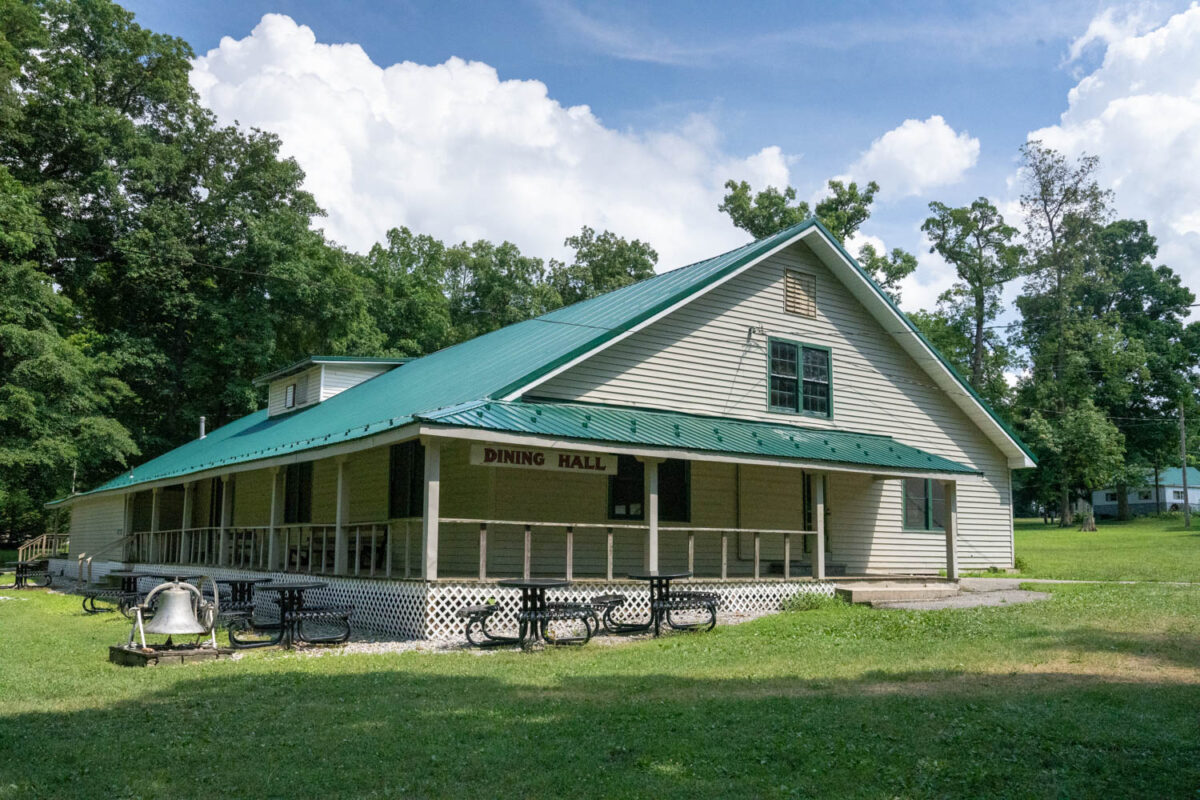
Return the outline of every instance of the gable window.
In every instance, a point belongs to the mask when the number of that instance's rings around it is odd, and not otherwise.
[[[903,525],[906,530],[944,530],[945,495],[943,482],[937,480],[914,478],[905,478],[903,484]]]
[[[312,462],[301,462],[288,465],[285,474],[284,524],[303,524],[312,522],[311,512],[312,506]]]
[[[816,281],[813,275],[798,272],[790,270],[785,270],[784,286],[785,304],[785,312],[811,318],[816,318]]]
[[[285,390],[284,407],[287,408],[293,408],[295,405],[296,383],[292,383],[287,386]]]
[[[398,519],[421,516],[423,512],[424,465],[425,454],[423,445],[417,439],[394,445],[390,448],[389,459],[389,518]]]
[[[824,347],[805,345],[780,339],[770,339],[768,359],[769,406],[771,410],[782,411],[827,417],[832,416],[830,350]]]
[[[1114,492],[1109,492],[1105,494],[1105,498],[1106,502],[1117,502],[1117,494]]]
[[[617,474],[609,477],[608,518],[615,519],[644,520],[645,516],[644,504],[645,496],[645,472],[643,463],[632,456],[619,455]],[[658,465],[659,521],[676,522],[690,522],[690,461],[676,459],[667,459]]]

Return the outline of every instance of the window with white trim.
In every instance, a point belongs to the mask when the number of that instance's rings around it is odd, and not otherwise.
[[[295,406],[296,394],[296,383],[291,383],[285,388],[284,407],[287,408],[292,408]]]
[[[1184,500],[1184,494],[1183,490],[1173,490],[1173,500]]]

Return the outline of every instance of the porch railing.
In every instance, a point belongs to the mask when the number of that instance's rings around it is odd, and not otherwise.
[[[478,580],[488,580],[488,559],[489,533],[499,526],[516,527],[523,530],[522,577],[529,578],[532,574],[535,535],[560,537],[565,561],[565,576],[569,581],[575,579],[575,532],[585,530],[603,530],[605,534],[605,579],[611,581],[614,577],[614,533],[624,531],[636,531],[648,535],[648,526],[641,524],[544,522],[461,518],[440,518],[439,523],[476,526],[478,530]],[[753,536],[753,578],[760,579],[762,570],[762,536],[781,536],[783,545],[783,579],[794,578],[792,568],[794,545],[804,542],[799,537],[816,535],[817,531],[784,529],[722,528],[679,526],[659,526],[659,533],[686,533],[687,551],[687,571],[696,574],[696,536],[720,537],[720,580],[729,580],[729,547],[730,535],[748,534]],[[812,576],[817,576],[816,559],[813,559]]]
[[[20,545],[18,549],[18,560],[24,561],[31,560],[37,560],[67,554],[69,546],[69,533],[45,533]]]
[[[129,561],[147,563],[166,563],[200,567],[221,567],[306,574],[335,574],[337,563],[337,527],[332,524],[288,524],[271,528],[264,526],[239,526],[223,529],[212,527],[135,532],[131,535],[125,558]],[[393,569],[391,522],[374,522],[345,525],[346,562],[341,575],[369,577],[392,577]],[[402,567],[407,578],[411,574],[409,538],[406,534]]]

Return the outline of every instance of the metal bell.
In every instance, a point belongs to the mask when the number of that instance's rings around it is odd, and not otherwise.
[[[198,620],[193,602],[194,587],[176,582],[172,582],[158,591],[158,602],[153,618],[144,625],[144,632],[163,635],[204,634],[209,630]]]

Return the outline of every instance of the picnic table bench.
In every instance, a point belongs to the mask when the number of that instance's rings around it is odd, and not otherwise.
[[[624,607],[628,600],[626,595],[618,593],[597,596],[590,601],[601,615],[605,629],[613,633],[630,633],[647,631],[653,628],[655,636],[659,636],[663,622],[675,630],[711,630],[716,625],[716,610],[721,598],[716,593],[710,592],[671,589],[670,581],[691,577],[689,572],[670,573],[656,572],[630,573],[630,579],[647,581],[650,585],[650,619],[644,622],[629,622],[615,619],[614,615]],[[676,618],[676,614],[687,611],[705,612],[706,618],[698,621],[683,622]]]
[[[517,644],[525,646],[540,639],[550,644],[586,644],[599,628],[599,620],[593,607],[587,603],[553,602],[546,600],[546,589],[568,587],[570,582],[562,579],[542,578],[508,579],[498,581],[498,585],[521,590],[521,603],[518,615],[518,633],[516,637],[500,634],[489,628],[488,624],[500,607],[497,603],[462,607],[455,613],[458,618],[466,620],[466,636],[470,644],[481,647]],[[576,622],[582,624],[583,634],[562,636],[554,635],[549,626],[554,622]]]

